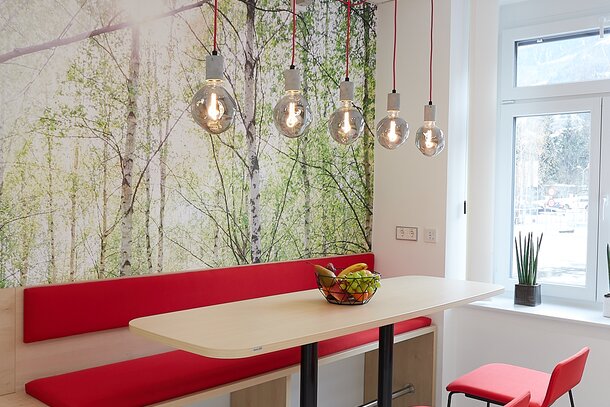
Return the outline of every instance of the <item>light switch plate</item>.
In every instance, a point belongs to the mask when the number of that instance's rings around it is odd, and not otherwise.
[[[417,241],[418,237],[418,228],[416,227],[400,226],[396,226],[396,240],[400,240]]]
[[[424,239],[423,237],[424,242],[432,243],[436,243],[437,239],[436,238],[436,229],[424,229]]]

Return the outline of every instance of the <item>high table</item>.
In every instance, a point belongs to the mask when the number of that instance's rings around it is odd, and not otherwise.
[[[309,290],[156,315],[135,319],[130,322],[130,331],[180,349],[213,358],[242,358],[276,351],[301,345],[301,372],[300,395],[301,407],[315,407],[317,403],[317,342],[373,328],[379,328],[379,370],[378,403],[380,407],[391,407],[391,397],[393,336],[393,324],[408,319],[427,315],[496,295],[504,291],[502,286],[484,283],[424,276],[404,276],[381,279],[381,286],[367,305],[344,306],[327,303],[318,290]]]

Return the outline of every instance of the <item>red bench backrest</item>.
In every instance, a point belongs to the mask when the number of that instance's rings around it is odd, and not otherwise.
[[[120,278],[105,280],[32,287],[24,289],[24,343],[128,326],[129,321],[139,317],[180,310],[316,288],[315,276],[312,264],[325,264],[332,261],[339,269],[355,263],[366,262],[371,270],[375,267],[373,253],[361,254],[271,263],[265,263],[215,269]]]

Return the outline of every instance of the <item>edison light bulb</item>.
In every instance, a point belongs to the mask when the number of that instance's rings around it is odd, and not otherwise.
[[[300,75],[297,69],[292,68],[284,71],[286,94],[279,100],[274,109],[273,113],[274,123],[279,132],[283,135],[290,138],[295,138],[301,136],[308,128],[311,123],[311,113],[308,102],[305,97],[301,94],[300,87]]]
[[[392,150],[403,144],[409,136],[409,126],[407,122],[398,116],[400,105],[400,98],[399,93],[392,93],[388,94],[388,100],[387,105],[388,115],[379,122],[376,129],[376,132],[379,143],[386,148]]]
[[[445,142],[445,138],[442,130],[436,126],[435,119],[435,105],[426,105],[424,108],[424,125],[417,130],[415,142],[418,149],[425,155],[429,157],[434,157],[444,150]]]
[[[341,144],[348,145],[352,143],[361,136],[364,129],[364,120],[362,114],[354,107],[352,102],[354,93],[354,87],[352,82],[345,81],[340,84],[340,94],[341,106],[331,116],[329,120],[329,131],[334,140]]]
[[[229,128],[234,122],[236,110],[236,105],[233,99],[223,86],[222,78],[224,65],[223,57],[215,54],[206,56],[206,81],[204,85],[194,96],[191,103],[191,112],[195,122],[208,132],[214,134],[220,134]]]

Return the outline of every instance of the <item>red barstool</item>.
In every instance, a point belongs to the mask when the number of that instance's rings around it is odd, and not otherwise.
[[[492,404],[505,405],[526,392],[531,392],[530,407],[549,407],[560,397],[566,393],[569,394],[571,406],[574,407],[572,390],[581,380],[590,348],[585,347],[575,355],[557,364],[551,374],[517,366],[497,363],[484,365],[460,377],[449,384],[447,388],[449,395],[447,407],[451,407],[452,394],[461,393],[468,397],[486,402],[488,407]]]
[[[517,398],[516,398],[512,401],[504,406],[505,407],[529,407],[530,395],[529,391],[521,396]],[[413,406],[416,407],[430,407],[428,406]]]
[[[529,407],[530,395],[529,391],[521,396],[517,398],[516,398],[512,401],[504,406],[505,407]],[[416,407],[430,407],[428,406],[413,406]]]

